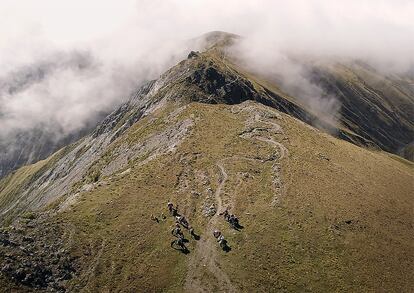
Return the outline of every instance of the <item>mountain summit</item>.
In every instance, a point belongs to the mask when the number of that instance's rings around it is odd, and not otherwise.
[[[236,35],[214,32],[205,36],[187,58],[135,91],[127,102],[111,113],[89,134],[35,164],[22,167],[0,181],[0,220],[3,225],[0,235],[1,287],[8,291],[176,292],[379,291],[409,292],[413,289],[412,214],[413,163],[394,154],[410,145],[414,128],[409,106],[413,106],[413,93],[406,80],[381,76],[365,65],[336,64],[328,67],[317,64],[308,65],[314,81],[342,99],[341,119],[334,122],[321,117],[305,103],[286,92],[274,82],[249,70],[228,53],[227,47],[239,39]],[[172,202],[195,230],[191,233],[179,224],[187,240],[185,254],[174,248],[172,231],[176,220],[169,213],[167,202]],[[227,210],[238,217],[240,225],[231,227],[222,214]],[[219,229],[228,243],[223,250],[212,234]]]

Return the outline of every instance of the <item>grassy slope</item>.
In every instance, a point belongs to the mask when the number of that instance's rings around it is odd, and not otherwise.
[[[47,165],[52,157],[52,156],[44,160],[39,161],[34,164],[22,167],[11,174],[4,178],[0,182],[0,207],[14,201],[18,200],[20,193],[24,191],[39,171]],[[19,210],[14,210],[13,213],[19,213]],[[8,218],[4,221],[7,222]]]
[[[396,76],[388,76],[375,70],[367,65],[349,61],[341,63],[330,62],[319,60],[303,64],[313,73],[309,75],[317,85],[336,96],[341,103],[337,123],[334,127],[342,131],[335,135],[358,145],[369,146],[374,143],[383,149],[404,156],[410,160],[410,153],[404,151],[404,147],[409,148],[409,143],[411,143],[414,124],[413,119],[413,106],[414,101],[413,92],[409,86],[413,80]],[[248,68],[239,68],[236,60],[232,67],[236,68],[251,80],[260,84],[286,99],[293,102],[312,113],[312,109],[298,97],[290,96],[280,88],[280,82],[272,76],[266,76],[258,72],[255,72]]]
[[[388,154],[368,151],[318,132],[284,114],[277,122],[283,127],[285,134],[275,136],[289,151],[289,156],[282,160],[282,173],[286,192],[280,199],[280,203],[276,208],[269,205],[275,193],[271,186],[272,162],[263,163],[234,158],[223,163],[229,176],[224,188],[224,205],[233,203],[233,209],[245,227],[241,233],[232,231],[221,221],[219,226],[228,238],[232,251],[227,254],[219,251],[219,266],[228,273],[235,287],[245,292],[300,291],[370,291],[407,292],[413,290],[412,197],[413,165],[404,160],[397,160]],[[197,120],[191,136],[184,141],[175,154],[161,157],[143,166],[133,165],[130,173],[113,179],[109,184],[83,194],[78,204],[66,211],[53,217],[50,221],[73,230],[70,249],[78,258],[80,276],[72,281],[72,289],[81,288],[104,292],[121,290],[125,292],[181,292],[184,285],[189,261],[196,254],[194,241],[189,244],[190,254],[182,255],[169,247],[172,218],[158,224],[150,220],[149,215],[164,212],[167,200],[176,202],[198,232],[202,232],[208,220],[200,212],[206,196],[205,188],[209,185],[215,190],[218,184],[219,170],[215,164],[222,159],[234,155],[265,158],[273,154],[275,150],[268,144],[241,138],[237,135],[243,130],[243,114],[231,114],[229,106],[192,104],[180,115],[183,119],[191,116]],[[201,277],[204,282],[215,282],[207,270]],[[199,172],[207,173],[212,185],[204,184]],[[127,134],[131,135],[141,126],[139,121]],[[201,192],[200,196],[192,195],[191,190]],[[200,237],[211,237],[209,232]],[[247,177],[237,176],[248,172]],[[161,113],[161,121],[166,116]],[[138,135],[134,139],[144,139]]]
[[[189,118],[196,121],[192,134],[179,146],[177,152],[140,165],[145,156],[130,163],[131,171],[122,176],[102,177],[98,179],[109,182],[82,194],[77,204],[61,214],[53,215],[50,222],[69,230],[68,249],[78,257],[78,277],[71,282],[72,289],[84,288],[93,291],[152,291],[181,292],[186,280],[188,266],[197,254],[195,243],[189,242],[191,253],[185,257],[170,248],[172,219],[157,224],[149,219],[151,214],[160,215],[169,200],[176,202],[198,232],[205,232],[201,237],[210,237],[211,231],[204,231],[208,221],[202,214],[202,207],[215,201],[207,196],[207,187],[216,190],[219,180],[219,170],[217,163],[221,162],[229,176],[224,186],[223,202],[225,206],[231,206],[245,227],[242,233],[233,232],[221,221],[218,228],[222,228],[233,250],[227,255],[219,251],[218,266],[227,272],[235,287],[246,292],[285,290],[290,291],[328,291],[337,290],[360,291],[411,291],[413,262],[413,223],[412,216],[413,164],[394,155],[366,150],[324,134],[286,115],[273,121],[283,126],[284,133],[272,136],[289,150],[289,155],[280,162],[285,193],[279,197],[280,203],[275,207],[270,204],[274,197],[272,161],[265,161],[276,153],[270,144],[238,136],[245,128],[246,113],[233,114],[230,106],[192,103],[178,118],[183,120]],[[144,142],[148,136],[161,131],[172,124],[166,120],[167,114],[176,109],[176,105],[167,105],[152,117],[141,120],[115,141],[89,171],[84,181],[77,183],[78,187],[90,182],[113,159],[116,146],[123,143]],[[19,193],[26,182],[30,182],[41,168],[45,168],[50,164],[45,161],[21,169],[0,183],[0,199],[7,200]],[[290,100],[277,88],[247,75],[257,90],[262,90],[261,83]],[[207,270],[199,272],[202,282],[212,284],[217,281]],[[205,55],[223,67],[220,56],[213,49]],[[193,88],[172,90],[187,93]],[[223,72],[232,71],[227,65]]]
[[[382,74],[367,65],[349,64],[330,64],[326,65],[318,64],[314,67],[322,81],[321,85],[328,88],[338,96],[342,103],[341,116],[342,122],[359,134],[373,141],[383,149],[397,154],[404,147],[411,142],[413,134],[413,106],[414,100],[413,93],[404,88],[410,85],[410,80],[404,80]]]
[[[4,212],[4,207],[7,207],[11,203],[16,202],[25,198],[21,198],[21,194],[31,188],[31,184],[46,170],[49,170],[58,160],[72,149],[77,144],[76,143],[64,147],[53,154],[46,159],[42,160],[30,165],[24,166],[13,172],[0,180],[0,203],[1,211]],[[19,208],[13,208],[9,214],[4,218],[0,217],[0,223],[11,223],[15,218],[18,215],[26,211]]]

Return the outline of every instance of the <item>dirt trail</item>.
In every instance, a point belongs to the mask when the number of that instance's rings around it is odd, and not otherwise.
[[[83,287],[82,291],[89,291],[88,286],[95,275],[97,266],[101,260],[101,257],[106,246],[106,240],[103,238],[99,249],[96,254],[96,255],[90,263],[88,267],[85,271],[79,278],[79,279],[86,284]]]
[[[209,221],[202,234],[202,238],[198,241],[193,253],[189,261],[187,275],[184,288],[186,292],[238,292],[228,276],[220,267],[218,260],[218,255],[219,249],[218,244],[211,234],[217,225],[219,218],[218,213],[223,210],[223,201],[222,194],[228,175],[223,165],[226,160],[233,159],[238,159],[257,160],[252,158],[233,156],[221,160],[216,164],[220,171],[219,184],[215,193],[216,213]],[[281,169],[280,160],[288,156],[288,152],[284,145],[274,139],[272,135],[279,134],[283,134],[282,128],[276,123],[267,119],[274,117],[281,119],[280,114],[272,111],[271,113],[255,107],[243,105],[239,105],[232,108],[232,112],[240,112],[248,110],[251,114],[246,124],[246,131],[240,136],[250,139],[254,139],[268,143],[277,148],[277,158],[272,166],[273,186],[274,184],[275,194],[272,202],[272,206],[277,205],[284,193],[283,186],[283,181],[281,175]]]
[[[281,165],[280,160],[286,157],[287,155],[287,149],[280,143],[272,139],[268,139],[263,137],[256,137],[257,140],[263,141],[271,144],[275,146],[279,149],[278,158],[274,164],[272,165],[273,177],[272,181],[274,190],[275,190],[275,193],[271,202],[271,206],[275,206],[279,205],[281,200],[284,196],[286,192],[281,172]]]
[[[241,136],[248,139],[253,139],[268,143],[277,148],[278,152],[277,158],[272,166],[273,175],[273,179],[272,181],[275,192],[271,205],[276,206],[279,204],[285,193],[285,189],[281,172],[281,160],[288,157],[288,150],[283,144],[275,140],[273,136],[279,134],[283,134],[283,130],[279,124],[269,120],[269,118],[283,119],[277,112],[262,109],[256,106],[242,104],[232,107],[232,113],[239,113],[245,111],[249,111],[250,115],[246,122],[245,129]]]
[[[265,138],[266,137],[262,137],[257,136],[255,139],[272,144],[277,147],[278,147],[279,151],[279,155],[278,158],[279,160],[284,158],[287,156],[288,152],[285,146],[282,144],[278,142],[273,139]]]
[[[212,237],[212,232],[216,226],[219,219],[218,212],[222,210],[222,199],[221,194],[228,176],[221,162],[216,164],[220,171],[221,175],[219,179],[219,185],[215,193],[215,197],[217,210],[216,214],[210,219],[202,235],[202,237],[198,242],[188,266],[188,272],[185,284],[185,291],[190,292],[238,292],[231,282],[227,274],[220,268],[217,255],[219,247],[217,241]],[[202,280],[201,277],[206,275],[211,274],[215,280],[213,284],[210,280]]]

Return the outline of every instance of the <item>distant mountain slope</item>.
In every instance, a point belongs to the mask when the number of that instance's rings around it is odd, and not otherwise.
[[[36,107],[37,103],[29,105],[29,102],[35,99],[29,94],[31,87],[35,88],[43,83],[54,74],[68,69],[74,70],[74,74],[80,76],[94,66],[95,61],[88,53],[84,52],[72,51],[74,52],[57,52],[40,61],[17,68],[12,72],[0,77],[0,126],[2,129],[0,137],[0,179],[21,166],[38,162],[40,160],[45,159],[60,148],[76,141],[81,137],[95,128],[99,121],[103,119],[110,111],[100,111],[90,116],[88,121],[84,121],[84,126],[70,132],[58,126],[58,121],[38,122],[34,125],[30,125],[31,113],[31,107]],[[27,113],[25,111],[14,113],[12,104],[24,100],[25,104],[20,105],[21,109],[26,109],[23,107],[29,107]],[[18,128],[9,129],[8,119],[15,119],[14,126]],[[42,109],[48,111],[45,115],[55,114],[56,109]],[[17,95],[28,96],[28,100],[20,99]],[[50,85],[54,85],[53,80]],[[36,92],[31,94],[36,96]],[[1,125],[3,123],[7,125]]]
[[[4,226],[0,231],[0,286],[6,291],[60,291],[184,292],[364,291],[409,292],[413,290],[413,222],[412,215],[414,164],[394,154],[359,147],[315,129],[310,123],[329,130],[336,126],[320,119],[309,109],[274,85],[243,71],[226,57],[217,45],[202,53],[192,52],[189,57],[135,92],[128,101],[104,119],[93,132],[42,161],[20,168],[0,181],[0,221]],[[169,216],[163,219],[168,201],[176,203],[201,237],[197,242],[187,232],[189,255],[171,249],[173,219]],[[339,128],[337,135],[360,145],[375,145],[370,139],[344,126]],[[231,230],[219,214],[226,208],[238,215],[244,228],[239,231]],[[214,229],[222,230],[232,250],[227,253],[221,251],[212,235]],[[150,218],[158,216],[158,223]]]
[[[313,81],[324,88],[328,94],[332,94],[339,98],[341,105],[340,111],[341,123],[347,128],[373,142],[384,150],[397,154],[409,144],[414,141],[414,80],[406,79],[396,76],[385,76],[366,64],[360,62],[347,65],[337,64],[310,68]]]
[[[91,123],[73,134],[64,136],[63,138],[58,138],[55,133],[51,133],[41,128],[18,132],[15,137],[5,140],[0,140],[0,179],[22,166],[31,164],[39,161],[45,159],[56,151],[65,146],[76,141],[84,135],[90,132],[98,124],[98,120],[94,123]]]

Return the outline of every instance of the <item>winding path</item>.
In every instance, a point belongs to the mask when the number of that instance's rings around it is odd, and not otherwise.
[[[189,260],[187,277],[186,278],[184,288],[186,292],[238,292],[228,276],[220,267],[218,260],[218,256],[219,246],[212,235],[212,231],[216,228],[219,218],[218,212],[223,210],[223,203],[222,194],[228,175],[223,165],[226,160],[233,159],[237,159],[256,160],[253,158],[234,156],[220,160],[216,164],[220,172],[219,183],[215,193],[216,214],[210,218],[202,234],[203,236],[197,243],[194,253]],[[277,148],[278,151],[277,158],[272,166],[273,176],[273,183],[275,191],[275,195],[271,205],[276,206],[280,201],[280,197],[284,194],[283,183],[280,170],[281,170],[280,160],[287,156],[288,152],[285,146],[273,139],[273,137],[264,136],[263,131],[272,134],[280,134],[284,132],[278,124],[271,121],[264,120],[264,114],[261,109],[249,106],[239,109],[232,108],[232,113],[234,109],[240,111],[250,110],[253,115],[246,123],[246,130],[241,136],[249,139],[253,139],[268,143]],[[257,123],[264,123],[267,127],[258,127]]]
[[[229,277],[219,266],[217,255],[218,245],[212,235],[212,232],[217,224],[219,218],[218,211],[223,210],[221,194],[228,176],[221,162],[216,164],[220,171],[221,175],[219,179],[219,185],[215,193],[216,207],[217,212],[209,221],[204,231],[203,236],[197,243],[197,245],[193,255],[189,262],[188,268],[188,272],[185,284],[185,291],[190,292],[238,292],[231,282]],[[199,276],[206,276],[206,272],[211,274],[215,280],[215,284],[213,284],[208,280],[201,280]]]
[[[288,157],[288,151],[286,147],[282,144],[278,142],[271,137],[270,138],[262,135],[262,131],[270,132],[270,134],[282,134],[283,130],[279,124],[264,119],[265,114],[262,109],[252,106],[245,106],[241,108],[241,104],[232,108],[232,112],[238,113],[246,110],[255,115],[246,122],[246,131],[241,136],[246,138],[253,139],[268,143],[277,148],[278,152],[278,158],[272,166],[273,175],[273,179],[272,181],[275,192],[274,198],[271,203],[272,206],[277,206],[280,202],[281,198],[285,195],[285,190],[281,173],[281,159]],[[268,128],[260,127],[255,123],[262,123],[271,127]],[[275,116],[280,118],[280,114],[276,113],[272,111]]]

